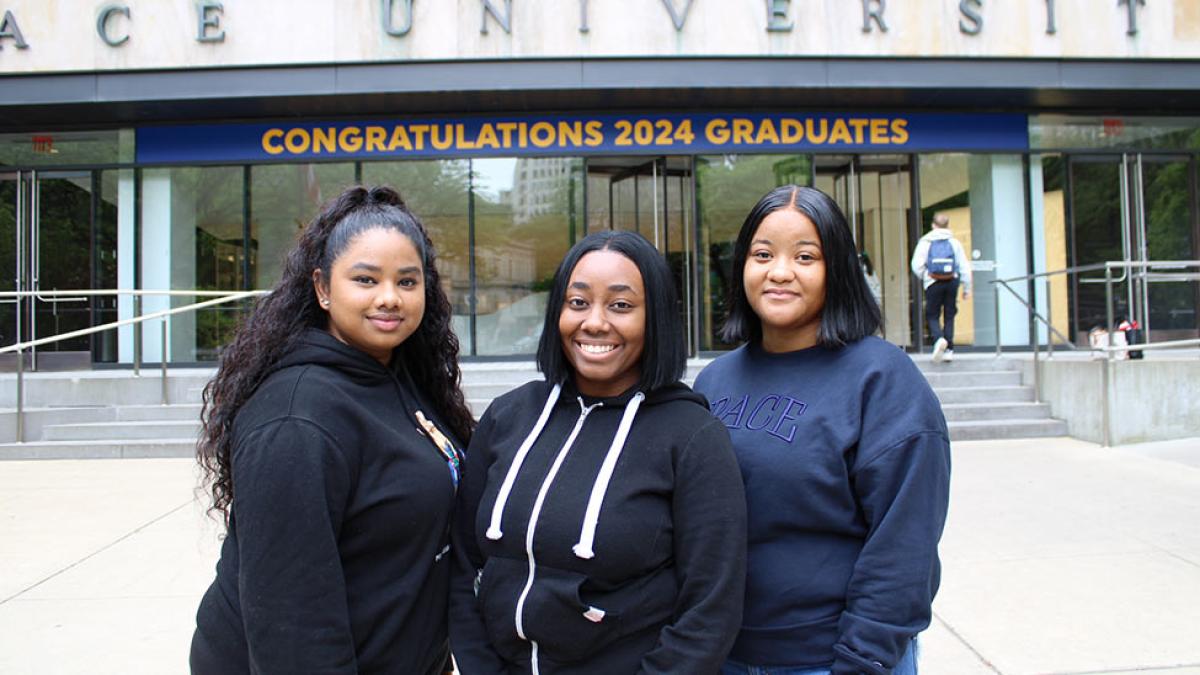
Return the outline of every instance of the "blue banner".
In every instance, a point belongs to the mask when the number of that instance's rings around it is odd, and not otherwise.
[[[1027,116],[1008,114],[792,114],[685,113],[618,115],[530,115],[522,116],[201,125],[150,127],[137,129],[136,154],[138,163],[249,162],[253,161],[504,156],[547,156],[611,154],[698,154],[800,152],[891,152],[964,151],[1024,152],[1029,149]]]

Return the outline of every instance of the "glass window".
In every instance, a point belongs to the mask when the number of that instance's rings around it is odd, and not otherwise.
[[[727,316],[727,302],[728,284],[734,244],[739,230],[751,208],[766,193],[778,186],[791,183],[811,185],[812,165],[811,155],[721,155],[697,157],[695,165],[697,200],[699,207],[700,258],[698,262],[700,274],[700,350],[725,350],[733,346],[720,341],[719,333]]]
[[[355,182],[355,169],[352,163],[319,164],[307,163],[301,164],[251,166],[250,206],[249,288],[269,289],[278,281],[286,254],[292,248],[297,234],[318,212],[322,204]]]
[[[193,167],[144,170],[142,179],[141,270],[141,287],[147,289],[239,290],[245,286],[246,244],[244,234],[244,169],[240,166],[226,167]],[[239,317],[240,306],[219,305],[211,308],[172,316],[168,321],[170,331],[168,359],[175,362],[215,360],[218,347],[230,341]],[[143,324],[144,359],[157,362],[162,355],[158,324],[152,321]],[[161,298],[150,296],[143,303],[143,313],[194,303],[196,299],[188,297]]]
[[[576,224],[582,205],[578,197],[583,165],[581,158],[503,158],[472,160],[474,194],[476,278],[475,354],[483,355],[535,354],[540,337],[547,299],[555,271],[576,236]]]
[[[1067,222],[1065,184],[1066,180],[1066,161],[1061,155],[1033,155],[1030,161],[1030,171],[1032,228],[1035,273],[1065,270],[1069,265],[1069,242]],[[1039,313],[1048,318],[1054,329],[1071,341],[1069,291],[1070,278],[1066,273],[1039,279],[1035,287]],[[1044,344],[1050,337],[1050,332],[1039,324],[1039,340]],[[1054,337],[1055,344],[1062,343],[1061,339]]]
[[[461,355],[472,353],[470,328],[470,275],[468,205],[470,164],[468,160],[442,160],[435,161],[379,162],[365,163],[362,167],[362,182],[367,185],[387,185],[398,190],[412,211],[426,227],[437,253],[437,266],[443,287],[452,305],[452,327],[459,339]]]
[[[19,167],[32,167],[52,165],[110,164],[132,160],[132,144],[127,141],[133,134],[127,130],[31,132],[12,134],[0,134],[0,166]]]
[[[1038,115],[1030,118],[1030,141],[1032,149],[1105,149],[1109,148],[1177,150],[1200,148],[1200,118]]]
[[[922,234],[929,231],[933,217],[940,214],[949,217],[951,231],[962,245],[972,265],[974,282],[970,299],[959,296],[954,338],[955,345],[994,346],[998,338],[1005,344],[1029,344],[1027,310],[1020,300],[1001,290],[999,337],[997,333],[995,297],[991,280],[1028,274],[1025,210],[1026,203],[1023,158],[1019,155],[952,154],[923,155],[919,159]],[[1025,298],[1024,288],[1014,288]],[[927,333],[923,344],[931,344]]]

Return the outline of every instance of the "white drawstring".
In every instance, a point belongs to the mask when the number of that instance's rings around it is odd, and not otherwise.
[[[492,511],[489,526],[486,532],[486,537],[491,540],[499,540],[503,535],[500,525],[502,514],[516,478],[522,465],[532,446],[544,428],[559,397],[561,390],[561,384],[555,384],[549,394],[541,414],[532,430],[520,446],[508,471],[503,482]]]
[[[616,433],[595,480],[585,513],[579,542],[572,549],[578,558],[591,559],[595,555],[593,547],[599,514],[606,491],[614,473],[616,464],[622,451],[635,416],[645,396],[643,392],[638,392],[627,405]]]

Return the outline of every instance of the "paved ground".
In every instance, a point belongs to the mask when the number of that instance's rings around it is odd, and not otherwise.
[[[932,626],[922,637],[921,672],[925,675],[1135,673],[1200,674],[1200,439],[1108,449],[1069,439],[957,442],[950,517],[942,547],[945,571]],[[0,462],[0,674],[184,674],[195,605],[211,579],[219,528],[203,515],[193,498],[195,471],[190,461],[173,459]]]

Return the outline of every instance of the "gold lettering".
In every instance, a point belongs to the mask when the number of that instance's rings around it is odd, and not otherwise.
[[[395,125],[387,148],[389,152],[394,152],[398,147],[408,151],[412,151],[412,146],[406,130],[403,125]]]
[[[323,152],[330,153],[335,153],[337,149],[336,132],[336,128],[315,128],[312,132],[312,148],[314,153],[319,154]]]
[[[307,152],[311,141],[308,133],[305,129],[297,128],[293,128],[286,133],[284,140],[285,146],[290,153],[295,154],[301,154]]]
[[[434,148],[440,150],[448,150],[454,143],[454,138],[453,129],[450,125],[434,124],[431,130],[431,142]]]
[[[409,130],[415,139],[415,150],[424,150],[424,141],[425,135],[430,129],[430,125],[424,124],[418,124],[414,125],[410,125]]]
[[[338,137],[339,148],[343,152],[355,153],[362,149],[363,141],[361,134],[361,129],[355,126],[349,126],[340,131]]]
[[[737,118],[732,121],[733,135],[733,144],[753,144],[752,134],[754,126],[752,120],[741,118]]]
[[[501,146],[494,127],[491,123],[484,123],[481,128],[475,142],[476,146],[481,149],[488,147],[498,150]]]
[[[769,119],[764,119],[761,123],[757,134],[755,138],[755,143],[760,144],[764,144],[768,142],[776,145],[780,143],[780,138],[778,134],[773,121]]]
[[[891,125],[892,135],[892,143],[901,145],[906,144],[909,140],[909,134],[907,128],[907,120],[903,119],[897,119],[892,121]]]
[[[513,140],[512,136],[513,132],[517,130],[517,123],[511,122],[501,122],[495,126],[501,131],[503,138],[503,148],[509,148],[513,147]]]
[[[600,146],[604,141],[602,130],[603,126],[601,122],[597,120],[590,120],[585,125],[585,129],[587,136],[586,145],[593,147]]]
[[[804,124],[799,120],[790,118],[786,118],[781,121],[782,134],[782,142],[786,144],[795,144],[801,142],[804,137]]]
[[[829,123],[827,119],[814,120],[812,119],[806,119],[806,127],[807,135],[811,143],[819,145],[825,143],[829,133]],[[819,122],[820,129],[819,134],[814,127],[814,122]]]
[[[730,137],[727,120],[716,118],[709,121],[705,127],[705,135],[709,142],[716,145],[722,145],[728,142]]]
[[[366,128],[366,152],[383,152],[385,149],[386,130],[382,127],[378,126],[371,126]]]
[[[547,122],[541,121],[533,124],[530,132],[530,136],[534,145],[540,148],[545,148],[553,145],[555,138],[555,131],[554,126]]]
[[[583,141],[583,123],[578,121],[574,122],[559,121],[558,126],[558,146],[563,147],[569,146],[576,147],[582,146]]]
[[[841,119],[835,119],[833,125],[833,129],[830,135],[830,144],[839,142],[849,144],[853,143],[853,139],[845,120]]]
[[[280,155],[285,149],[278,144],[279,140],[284,134],[282,129],[275,128],[269,130],[263,134],[261,143],[264,151],[272,155]]]
[[[854,141],[856,144],[860,144],[864,143],[864,131],[870,123],[871,120],[859,118],[853,118],[848,122],[854,129]]]
[[[890,140],[887,134],[888,123],[886,119],[872,119],[870,122],[870,142],[873,144],[889,144]]]
[[[467,139],[465,131],[465,126],[462,124],[455,125],[457,136],[457,148],[466,150],[475,149],[478,147],[476,142]]]

